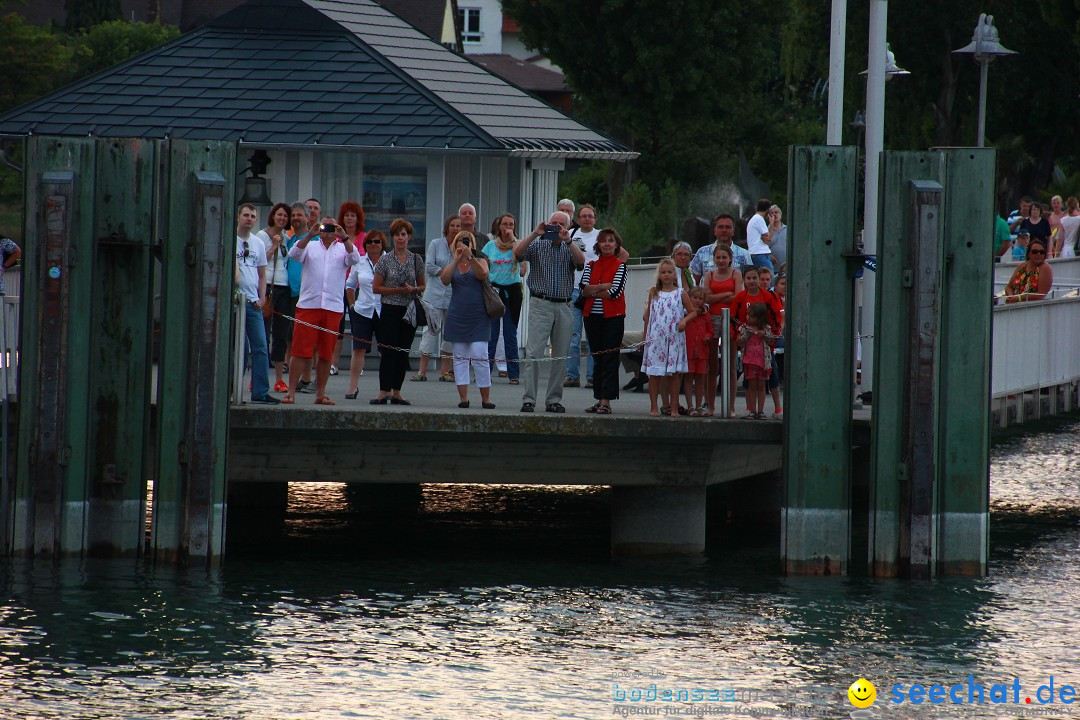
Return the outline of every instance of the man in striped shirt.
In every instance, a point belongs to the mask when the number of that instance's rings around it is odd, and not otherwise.
[[[528,261],[530,270],[527,282],[531,297],[528,316],[528,335],[523,366],[525,390],[521,412],[534,412],[540,379],[540,365],[537,361],[545,356],[549,341],[555,356],[560,357],[569,344],[572,331],[573,309],[570,302],[574,287],[575,271],[584,267],[584,253],[572,240],[569,232],[570,218],[564,211],[554,212],[548,223],[540,223],[532,233],[518,241],[512,250],[519,261]],[[554,359],[544,363],[548,371],[546,389],[545,406],[546,412],[561,413],[566,411],[561,402],[566,360]]]

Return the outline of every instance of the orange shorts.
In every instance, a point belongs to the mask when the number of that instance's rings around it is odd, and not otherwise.
[[[338,337],[338,330],[343,314],[342,312],[333,312],[318,308],[312,309],[296,308],[295,316],[297,320],[316,325],[324,330],[318,330],[298,322],[294,325],[292,343],[292,355],[301,358],[313,358],[313,352],[317,347],[319,358],[334,363],[333,353]]]

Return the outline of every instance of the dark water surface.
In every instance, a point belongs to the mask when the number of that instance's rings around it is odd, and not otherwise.
[[[284,535],[258,516],[233,521],[228,563],[211,574],[118,561],[0,565],[0,718],[584,718],[635,717],[650,711],[685,717],[740,716],[851,717],[846,687],[862,675],[877,685],[879,699],[864,717],[1020,717],[1034,708],[1080,718],[1075,706],[1022,704],[1043,683],[1080,685],[1080,444],[1075,421],[999,441],[992,457],[991,576],[920,582],[835,578],[785,578],[777,575],[777,538],[731,533],[711,536],[708,558],[692,561],[611,562],[608,558],[608,498],[604,489],[425,487],[419,514],[387,512],[334,486],[294,485]],[[895,684],[965,684],[969,675],[985,686],[1022,682],[1021,705],[893,704],[890,689]],[[618,694],[654,685],[657,690],[703,690],[699,702],[617,701]]]

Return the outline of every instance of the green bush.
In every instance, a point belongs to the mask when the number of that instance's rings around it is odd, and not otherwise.
[[[686,213],[685,200],[673,181],[669,180],[657,191],[641,181],[634,182],[625,189],[609,219],[604,225],[614,226],[618,231],[626,248],[632,257],[640,256],[654,246],[666,246],[669,239],[677,236],[679,222]]]

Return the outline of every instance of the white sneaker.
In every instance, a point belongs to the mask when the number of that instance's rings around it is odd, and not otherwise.
[[[331,376],[335,376],[339,374],[339,370],[338,370],[337,366],[332,364],[330,367],[329,373]]]
[[[782,420],[783,418],[783,412],[781,411],[777,411],[772,414],[772,419],[777,420]]]

